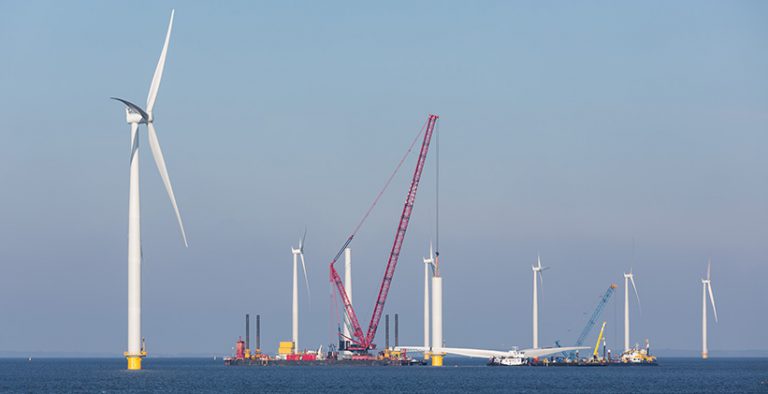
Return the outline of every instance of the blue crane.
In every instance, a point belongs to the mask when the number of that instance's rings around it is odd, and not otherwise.
[[[574,346],[581,346],[586,338],[587,337],[598,320],[605,306],[617,287],[617,284],[611,284],[602,297],[590,318],[580,334]],[[574,358],[576,352],[563,352],[563,355],[567,358]],[[557,347],[562,347],[559,340],[555,342]]]

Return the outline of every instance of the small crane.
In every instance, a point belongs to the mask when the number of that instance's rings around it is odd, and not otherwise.
[[[598,354],[599,346],[603,337],[604,330],[606,325],[606,324],[605,320],[602,324],[602,326],[597,339],[593,353],[593,360],[597,360],[598,358]]]

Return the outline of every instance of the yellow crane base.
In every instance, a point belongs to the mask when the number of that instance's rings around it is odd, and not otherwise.
[[[432,361],[431,365],[434,366],[443,366],[443,355],[437,355],[433,354],[431,357],[431,361]]]

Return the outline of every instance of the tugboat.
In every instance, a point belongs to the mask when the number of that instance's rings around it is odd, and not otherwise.
[[[650,354],[650,349],[649,342],[646,338],[646,344],[645,348],[640,348],[637,344],[635,347],[628,350],[623,353],[620,358],[620,364],[629,365],[658,365],[656,357]]]

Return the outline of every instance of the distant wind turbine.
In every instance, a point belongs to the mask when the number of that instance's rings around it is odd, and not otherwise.
[[[298,337],[299,339],[298,328],[298,258],[300,257],[306,285],[308,298],[311,300],[310,290],[308,280],[304,257],[304,243],[306,235],[306,228],[303,235],[300,239],[298,248],[292,248],[293,260],[293,292],[292,315],[292,337],[294,344],[294,353],[299,351]]]
[[[537,254],[537,265],[532,266],[533,274],[533,349],[538,349],[538,283],[539,281],[543,286],[543,277],[542,272],[550,267],[542,267],[541,262],[540,256]],[[537,281],[537,275],[538,277],[538,282]]]
[[[702,297],[702,359],[708,359],[708,348],[707,325],[708,321],[707,316],[707,293],[713,309],[713,310],[716,323],[718,320],[714,297],[711,282],[711,260],[709,260],[707,267],[707,275],[706,279],[702,279],[703,290]]]
[[[630,272],[624,274],[625,281],[624,285],[625,289],[625,311],[624,318],[625,316],[624,327],[624,348],[627,352],[630,348],[629,310],[629,282],[631,282],[632,287],[634,290],[638,304],[638,307],[641,311],[639,295],[636,287],[633,273],[631,268]]]

